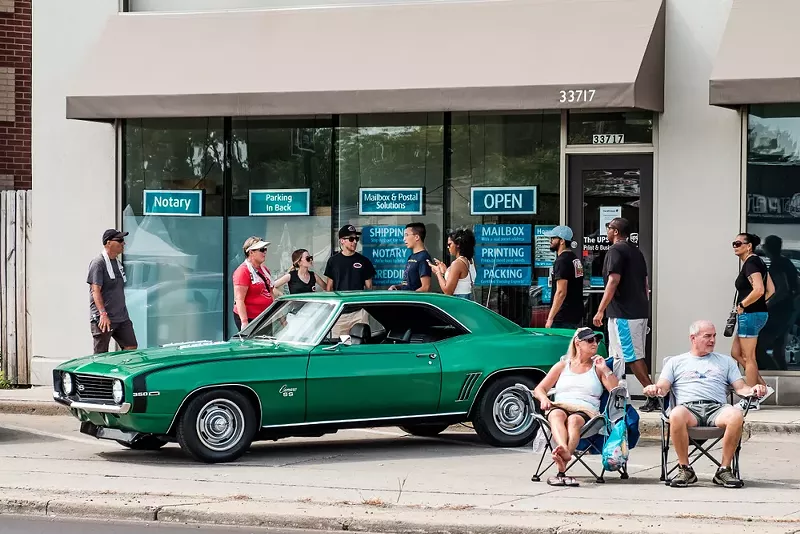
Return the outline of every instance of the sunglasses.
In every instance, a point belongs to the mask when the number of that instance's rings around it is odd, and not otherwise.
[[[599,342],[597,338],[592,338],[590,339],[584,340],[580,340],[591,344],[598,344]]]
[[[737,248],[747,244],[749,244],[749,243],[737,240],[738,241],[733,241],[732,244],[733,248]]]
[[[267,252],[267,247],[264,247],[259,249],[255,249],[252,251],[256,251],[260,252],[265,253]]]
[[[344,238],[344,239],[350,242],[359,242],[360,240],[360,238],[356,236],[351,236]]]
[[[309,263],[313,261],[313,256],[309,255],[310,256],[304,257],[305,261],[309,262]]]

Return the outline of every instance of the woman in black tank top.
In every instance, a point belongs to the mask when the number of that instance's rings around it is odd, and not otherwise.
[[[309,269],[313,266],[313,258],[306,249],[298,249],[292,253],[292,269],[286,274],[281,277],[275,282],[274,287],[280,287],[288,283],[288,289],[290,294],[297,294],[313,292],[317,291],[317,284],[323,288],[326,286],[326,282],[318,275]]]

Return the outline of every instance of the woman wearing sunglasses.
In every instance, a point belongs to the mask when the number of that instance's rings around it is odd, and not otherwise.
[[[603,357],[597,354],[598,344],[602,336],[589,328],[579,328],[573,335],[566,355],[552,367],[546,376],[534,390],[534,397],[539,401],[541,410],[547,416],[556,445],[552,457],[558,469],[557,475],[548,479],[547,484],[554,486],[579,486],[578,482],[573,478],[565,475],[566,467],[580,440],[581,428],[591,419],[599,414],[601,398],[604,388],[610,391],[618,385],[618,378],[607,366]],[[547,393],[555,387],[555,397],[552,402]]]
[[[321,287],[326,287],[326,281],[314,272],[310,270],[313,264],[313,258],[306,249],[298,249],[293,252],[291,257],[292,261],[292,267],[289,272],[278,279],[275,283],[275,287],[281,287],[288,283],[288,289],[290,294],[297,294],[313,292],[317,291],[317,284]]]
[[[756,354],[757,344],[759,334],[766,324],[768,317],[767,301],[775,291],[765,263],[754,251],[761,241],[757,235],[746,233],[738,235],[732,243],[734,253],[742,263],[740,272],[735,281],[736,295],[737,329],[733,341],[731,356],[744,368],[746,381],[749,386],[766,385],[758,370]],[[761,401],[773,393],[774,389],[768,387],[766,397],[752,402],[751,409],[759,409]],[[743,400],[741,404],[745,405],[747,401]]]
[[[271,274],[265,265],[267,247],[271,244],[256,236],[251,236],[243,243],[243,251],[245,255],[245,261],[233,272],[234,296],[234,320],[238,329],[242,330],[254,319],[270,306],[274,300]]]

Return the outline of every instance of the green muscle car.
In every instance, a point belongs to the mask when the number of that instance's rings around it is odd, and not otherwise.
[[[530,441],[536,428],[526,403],[511,387],[520,382],[533,388],[566,351],[572,331],[524,329],[475,302],[443,295],[393,291],[316,293],[282,297],[228,342],[193,342],[140,350],[87,356],[69,361],[54,369],[54,400],[70,407],[71,413],[81,421],[81,432],[100,438],[114,440],[131,449],[155,450],[175,440],[189,456],[204,462],[232,461],[246,452],[253,440],[272,440],[293,436],[319,436],[349,427],[399,426],[412,435],[433,436],[455,423],[471,421],[480,437],[492,446],[519,446]]]

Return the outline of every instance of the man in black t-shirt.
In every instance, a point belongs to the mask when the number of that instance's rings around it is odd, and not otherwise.
[[[343,291],[372,289],[372,280],[376,273],[373,265],[369,259],[356,251],[361,233],[352,225],[346,225],[339,230],[339,238],[341,251],[331,256],[327,263],[324,274],[328,278],[327,291]]]
[[[593,321],[595,326],[601,326],[607,309],[610,354],[614,357],[615,368],[627,363],[644,388],[652,384],[645,361],[649,311],[649,287],[647,265],[642,252],[629,241],[630,233],[630,224],[625,218],[615,218],[607,224],[607,237],[611,245],[605,256],[603,267],[603,274],[605,286],[603,297]],[[659,409],[659,401],[655,398],[651,396],[640,409],[648,413]]]
[[[557,226],[546,235],[550,240],[550,250],[557,253],[557,257],[553,264],[551,280],[551,286],[553,292],[551,309],[545,327],[548,328],[556,328],[577,329],[581,324],[584,312],[583,293],[584,274],[582,261],[570,250],[574,232],[567,226]]]
[[[424,292],[429,292],[430,288],[432,272],[429,262],[432,261],[432,257],[425,248],[424,242],[426,235],[426,229],[424,223],[411,223],[406,226],[404,233],[404,242],[408,248],[412,251],[412,255],[408,258],[404,272],[402,284],[398,286],[393,285],[388,289],[393,290],[397,289]]]

